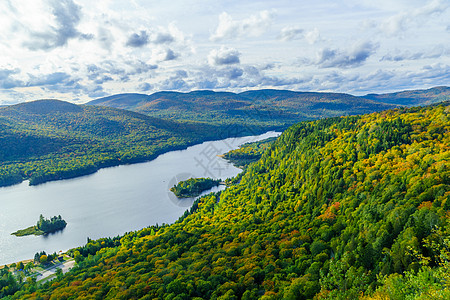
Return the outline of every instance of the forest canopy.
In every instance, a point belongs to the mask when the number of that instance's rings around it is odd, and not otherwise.
[[[65,179],[93,173],[101,168],[150,160],[167,151],[182,149],[194,144],[209,140],[240,136],[261,134],[269,130],[285,127],[280,125],[235,123],[226,126],[210,124],[203,122],[165,120],[119,109],[74,104],[55,100],[39,100],[0,108],[0,162],[0,187],[19,183],[23,180],[29,180],[29,185],[36,185],[47,181]]]
[[[450,287],[448,261],[450,198],[450,104],[444,103],[429,107],[391,110],[362,116],[340,117],[300,123],[289,128],[267,149],[259,160],[251,164],[225,191],[199,198],[178,222],[171,225],[155,226],[129,233],[115,240],[90,240],[87,245],[72,252],[79,265],[61,278],[37,287],[34,283],[23,283],[11,299],[32,298],[68,299],[78,297],[129,299],[386,299],[448,299]]]

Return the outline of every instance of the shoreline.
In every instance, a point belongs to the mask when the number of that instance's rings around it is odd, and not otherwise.
[[[211,142],[223,140],[230,138],[238,138],[250,136],[256,136],[264,134],[273,132],[277,132],[281,133],[287,128],[281,129],[283,128],[268,128],[264,130],[260,131],[256,131],[251,135],[244,131],[242,135],[238,134],[230,136],[219,138],[205,139],[207,140],[200,139],[199,141],[189,142],[182,146],[176,146],[172,148],[168,149],[161,149],[157,150],[152,154],[146,157],[130,159],[130,161],[126,161],[116,160],[108,162],[109,161],[105,161],[92,169],[82,170],[76,175],[67,176],[61,175],[57,178],[44,179],[34,183],[31,182],[31,178],[24,178],[19,182],[14,182],[10,184],[6,184],[0,185],[0,189],[9,187],[21,184],[28,181],[28,186],[36,186],[50,182],[63,180],[67,180],[91,175],[97,173],[99,170],[113,167],[117,167],[123,165],[129,165],[141,163],[145,163],[156,159],[161,155],[174,151],[186,150],[187,148],[207,142]],[[221,157],[224,155],[219,155],[217,156]]]
[[[228,139],[249,137],[252,141],[255,140],[265,139],[266,134],[279,136],[282,133],[279,131],[271,130],[260,133],[262,134],[248,135],[241,137],[230,137],[222,139],[214,140],[217,141],[224,141]],[[86,242],[82,243],[78,245],[73,247],[62,247],[63,249],[66,248],[66,252],[77,247],[79,247],[86,244]],[[185,148],[187,148],[199,145],[210,142],[211,141],[204,141],[188,147]],[[122,235],[130,232],[134,230],[125,230],[125,231]],[[219,185],[226,186],[225,182],[222,181]],[[6,261],[13,261],[16,259],[9,260],[9,259],[5,261],[5,263],[10,264]],[[143,227],[135,230],[136,231],[141,230],[141,229],[147,227],[145,226]],[[27,258],[22,256],[22,260],[27,260]],[[113,235],[105,235],[101,237],[107,237]],[[183,215],[182,214],[182,213],[179,214],[177,218]],[[174,219],[173,222],[177,222],[177,219]],[[230,143],[229,139],[228,142],[224,142],[229,144],[231,144]],[[176,151],[183,151],[182,149],[180,150],[173,150]],[[29,236],[34,238],[36,238],[33,236]],[[47,248],[43,250],[47,251]],[[148,163],[146,162],[141,162],[144,163]],[[238,147],[237,145],[236,148]],[[170,152],[172,151],[167,151]],[[161,153],[164,154],[166,153]]]
[[[10,263],[2,265],[0,265],[0,270],[4,269],[6,265],[9,269],[11,266],[11,265],[16,264],[16,265],[20,263],[21,262],[25,265],[30,262],[32,262],[35,260],[33,259],[25,259],[27,260],[22,260],[15,262]]]

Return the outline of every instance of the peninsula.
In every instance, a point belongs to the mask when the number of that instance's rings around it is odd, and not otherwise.
[[[173,186],[170,190],[179,198],[184,198],[195,197],[201,194],[202,192],[220,184],[220,180],[217,180],[209,178],[191,178],[185,181],[181,181],[176,185]]]

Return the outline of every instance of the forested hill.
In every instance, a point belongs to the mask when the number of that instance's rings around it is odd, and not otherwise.
[[[327,117],[361,114],[384,110],[395,107],[394,105],[382,103],[346,94],[332,93],[308,93],[283,90],[260,90],[244,92],[239,94],[227,92],[193,91],[188,93],[172,92],[158,92],[150,95],[136,94],[120,94],[94,100],[87,104],[127,109],[157,117],[184,120],[200,120],[217,123],[256,122],[269,122],[280,125],[285,124],[292,124],[296,122]]]
[[[448,102],[437,106],[394,110],[360,116],[332,118],[296,124],[284,132],[256,163],[251,164],[223,193],[203,197],[175,224],[162,227],[153,227],[125,235],[120,241],[108,239],[93,241],[73,252],[79,266],[61,278],[43,285],[36,290],[33,283],[26,282],[14,298],[34,298],[67,299],[88,297],[102,299],[313,299],[437,299],[450,299],[449,270],[450,158],[450,106]]]
[[[360,101],[354,96],[335,96],[338,94],[323,94],[318,100],[316,95],[305,95],[300,102],[296,97],[297,93],[286,91],[265,90],[240,94],[205,91],[195,91],[190,93],[162,92],[149,96],[137,94],[124,94],[93,101],[91,104],[105,104],[113,107],[94,105],[79,105],[57,100],[38,100],[0,108],[0,140],[2,144],[0,151],[0,186],[11,185],[28,178],[31,184],[37,184],[48,181],[69,178],[92,173],[102,167],[154,159],[158,154],[208,140],[238,136],[259,134],[269,130],[283,130],[298,121],[316,119],[321,117],[370,112],[386,109],[393,105],[380,104],[370,100]]]
[[[229,130],[199,122],[178,122],[156,118],[129,111],[111,108],[81,105],[55,100],[40,100],[0,108],[0,186],[17,183],[29,178],[31,185],[47,181],[74,177],[91,173],[103,167],[148,160],[156,157],[160,153],[181,148],[210,139],[220,139],[230,136],[259,133],[273,128],[269,126],[253,126],[249,125],[237,131]]]
[[[404,106],[412,106],[427,105],[444,101],[450,101],[450,87],[440,86],[442,87],[436,87],[425,90],[411,90],[385,94],[369,94],[362,97],[380,102],[387,103]]]

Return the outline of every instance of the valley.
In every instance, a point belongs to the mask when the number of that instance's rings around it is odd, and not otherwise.
[[[167,298],[178,296],[182,298],[295,299],[299,294],[306,299],[346,299],[386,297],[417,294],[446,295],[446,264],[440,257],[447,255],[448,215],[450,194],[449,153],[449,101],[427,106],[391,109],[369,114],[304,121],[291,126],[276,139],[248,144],[253,138],[233,138],[200,144],[182,151],[172,151],[146,163],[103,169],[93,175],[34,186],[23,184],[0,189],[27,200],[27,204],[3,197],[6,211],[15,212],[7,203],[16,203],[17,207],[54,208],[54,199],[38,192],[53,188],[55,196],[66,192],[67,199],[62,202],[70,209],[64,213],[70,225],[63,232],[35,244],[31,251],[65,248],[76,261],[75,267],[64,275],[46,283],[23,282],[17,292],[3,295],[13,299],[41,297],[47,295],[60,299],[88,295],[101,298]],[[120,165],[121,149],[129,149],[127,163],[140,162],[134,151],[139,144],[148,156],[153,141],[160,146],[172,140],[180,146],[220,136],[213,128],[224,128],[217,121],[203,122],[163,119],[114,108],[79,106],[56,101],[37,102],[4,108],[0,115],[10,131],[3,136],[38,137],[36,152],[10,150],[2,152],[15,168],[22,167],[18,161],[37,170],[35,163],[48,163],[55,153],[65,153],[83,144],[73,141],[92,141],[75,161],[89,158],[96,171],[109,160],[92,160],[100,149],[101,159],[108,149],[111,166]],[[213,170],[221,174],[210,177],[226,180],[228,187],[206,192],[199,199],[181,200],[167,190],[178,182],[193,177],[208,177]],[[247,131],[287,125],[251,122],[230,124],[240,130],[226,132],[236,136]],[[220,166],[207,160],[229,151],[225,156],[244,169],[242,173],[230,164]],[[73,234],[81,222],[87,226],[75,240]],[[25,118],[36,125],[33,131],[22,125]],[[141,176],[128,172],[126,168],[141,169]],[[117,203],[115,217],[108,208],[113,203]],[[99,119],[107,124],[102,134]],[[150,188],[137,194],[138,186]],[[110,130],[112,124],[118,128],[117,134]],[[152,176],[156,186],[147,186]],[[78,128],[73,123],[75,119],[81,120]],[[54,210],[46,209],[45,213],[51,216]],[[419,278],[426,273],[430,281]],[[59,142],[43,143],[49,138]],[[17,260],[28,258],[24,252]],[[191,157],[178,156],[186,151]],[[97,233],[90,232],[93,227],[100,229]],[[113,287],[125,284],[125,290]],[[171,162],[165,159],[171,157],[179,159]],[[76,195],[75,190],[83,191],[83,195]],[[18,171],[22,179],[26,172]],[[23,198],[27,190],[31,197]],[[143,155],[142,161],[152,157]],[[167,213],[160,213],[164,205]],[[175,169],[184,164],[186,169]],[[131,218],[138,221],[130,225]],[[94,198],[86,197],[90,192]]]
[[[8,300],[338,300],[450,300],[450,43],[450,0],[388,1],[329,0],[319,1],[234,1],[2,0],[0,6],[0,300]]]
[[[202,143],[183,150],[172,151],[161,155],[152,161],[107,168],[102,169],[93,174],[76,178],[49,182],[32,187],[26,182],[16,185],[0,188],[0,199],[2,207],[0,211],[1,224],[0,231],[0,265],[11,263],[31,258],[37,252],[45,251],[49,253],[64,251],[86,244],[87,238],[95,240],[100,238],[121,236],[128,232],[137,230],[158,224],[170,224],[178,220],[193,203],[195,198],[178,199],[169,189],[176,184],[191,177],[210,177],[223,180],[236,176],[241,170],[216,155],[235,149],[241,144],[279,135],[273,131],[263,135],[234,138]],[[35,222],[40,213],[46,216],[62,215],[67,222],[67,227],[60,231],[44,236],[28,236],[19,238],[10,234],[20,228],[26,228]],[[225,186],[218,186],[210,191],[221,191]]]

